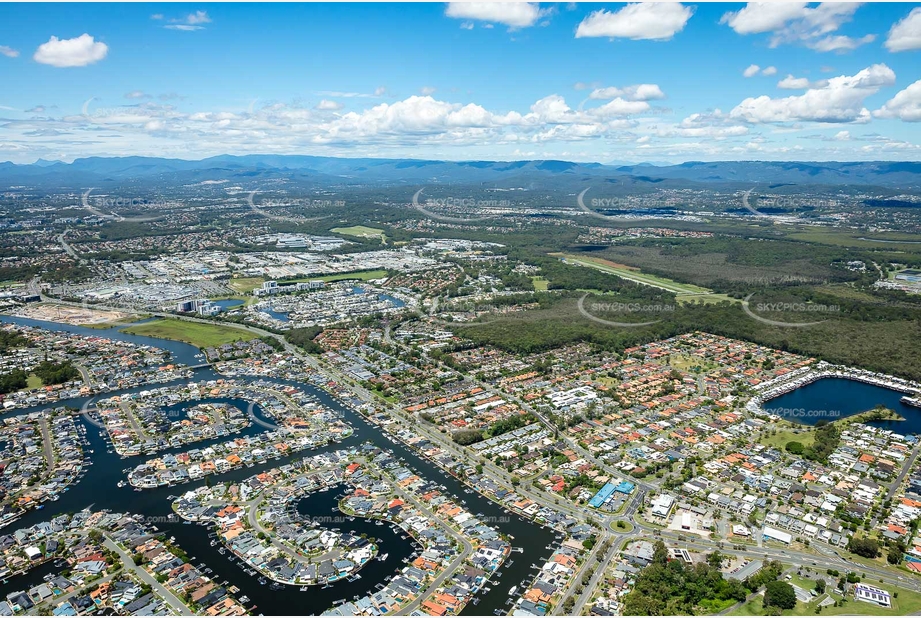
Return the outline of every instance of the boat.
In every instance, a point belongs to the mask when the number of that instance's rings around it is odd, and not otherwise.
[[[517,591],[518,587],[516,586],[512,586],[509,591],[509,596],[513,596]]]
[[[304,585],[306,586],[302,586],[299,590],[301,592],[307,592],[308,590],[308,586]]]
[[[386,561],[389,556],[389,553],[386,553],[381,555],[377,558],[381,561]]]

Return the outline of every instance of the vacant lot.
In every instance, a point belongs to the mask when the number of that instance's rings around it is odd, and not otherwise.
[[[306,282],[320,280],[327,282],[331,282],[351,280],[367,281],[375,279],[380,279],[388,277],[388,271],[381,269],[374,270],[358,271],[347,273],[340,273],[328,275],[288,280],[283,283],[289,283]]]
[[[214,324],[209,324],[170,319],[161,319],[123,329],[126,333],[185,342],[200,348],[214,347],[238,341],[248,341],[254,339],[256,335],[240,329]]]
[[[252,292],[255,288],[260,287],[265,280],[264,278],[256,277],[249,277],[247,278],[242,278],[232,279],[228,284],[231,288],[239,292],[247,294]]]

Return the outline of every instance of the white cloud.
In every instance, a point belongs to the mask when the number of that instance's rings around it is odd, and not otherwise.
[[[851,137],[849,131],[843,130],[836,133],[833,139],[837,141],[849,141]]]
[[[19,51],[8,46],[0,45],[0,54],[10,58],[15,58],[19,56]]]
[[[771,76],[776,75],[777,71],[776,67],[773,66],[769,66],[762,70],[762,75],[767,76]]]
[[[828,84],[828,80],[819,80],[815,82],[810,82],[806,77],[797,78],[789,74],[786,77],[779,81],[777,85],[779,89],[796,90],[803,90],[811,88],[823,88]]]
[[[164,15],[159,13],[155,14],[152,14],[151,17],[152,20],[160,20],[164,19]]]
[[[513,29],[529,27],[534,25],[539,19],[548,14],[548,10],[541,10],[538,3],[514,2],[449,2],[445,11],[446,16],[459,19],[472,20],[503,24]],[[460,26],[467,29],[472,29],[472,24],[464,25],[470,22],[466,22]]]
[[[694,8],[685,6],[679,3],[649,3],[630,3],[618,11],[610,12],[605,9],[594,11],[579,24],[575,38],[592,37],[625,38],[635,40],[668,40],[683,29],[694,12]]]
[[[810,48],[820,52],[841,52],[850,51],[860,46],[871,42],[875,40],[877,36],[869,34],[859,38],[855,38],[842,35],[830,35],[818,40],[808,43]]]
[[[204,28],[203,24],[211,23],[211,20],[206,11],[199,10],[182,18],[176,19],[171,19],[169,24],[165,25],[164,28],[182,31],[196,31]]]
[[[921,80],[918,80],[899,92],[879,109],[874,112],[874,115],[881,118],[897,118],[909,122],[921,122]]]
[[[644,112],[650,109],[649,104],[645,101],[631,101],[620,98],[616,98],[601,106],[593,109],[588,112],[602,118],[614,116],[625,116]]]
[[[787,43],[801,43],[814,50],[823,52],[832,51],[841,52],[851,50],[874,39],[874,34],[858,38],[842,36],[827,36],[851,20],[861,3],[857,2],[851,3],[824,2],[814,7],[805,2],[748,2],[746,6],[738,11],[725,13],[719,23],[729,25],[737,34],[744,35],[771,33],[770,46],[775,47]]]
[[[140,90],[135,90],[124,94],[125,98],[132,99],[142,99],[151,98],[150,95]]]
[[[753,77],[758,74],[760,70],[761,70],[759,66],[755,64],[751,64],[750,66],[746,68],[743,72],[743,76],[747,78]]]
[[[921,49],[921,7],[913,8],[909,15],[893,25],[890,30],[884,45],[890,52],[897,52]]]
[[[426,95],[431,95],[435,93],[436,92],[436,88],[431,86],[423,86],[420,90],[421,94]]]
[[[109,47],[104,43],[95,41],[91,35],[85,33],[81,36],[71,39],[59,39],[52,35],[49,41],[39,46],[32,58],[37,62],[57,67],[80,67],[95,63],[105,58]]]
[[[784,26],[790,21],[801,17],[807,5],[803,2],[778,2],[766,3],[751,2],[737,12],[728,12],[723,15],[720,21],[721,24],[727,24],[737,33],[741,35],[755,34],[778,30]]]
[[[864,106],[864,100],[884,87],[895,84],[895,74],[886,64],[875,64],[851,76],[841,76],[830,79],[820,87],[810,88],[802,95],[774,99],[767,96],[746,99],[730,112],[730,117],[752,123],[764,123],[806,121],[835,123],[840,122],[867,122],[870,118],[870,113]]]
[[[318,95],[339,98],[379,98],[386,93],[386,87],[377,87],[373,93],[365,93],[346,91],[321,91],[317,92]]]
[[[665,94],[657,84],[638,84],[621,88],[617,87],[597,88],[590,93],[589,98],[599,100],[607,100],[617,98],[622,98],[628,101],[646,101],[660,99],[665,99]]]
[[[314,108],[318,110],[329,111],[336,111],[342,109],[343,105],[339,102],[327,99],[322,99]]]

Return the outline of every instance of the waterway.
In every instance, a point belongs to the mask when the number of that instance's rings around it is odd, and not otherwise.
[[[921,434],[921,409],[904,404],[900,400],[905,394],[883,387],[844,378],[831,377],[819,379],[764,403],[762,407],[765,411],[776,414],[787,420],[807,425],[814,425],[821,421],[833,421],[867,411],[881,405],[893,410],[903,417],[905,421],[875,421],[867,424],[891,430],[901,434]]]
[[[212,300],[212,304],[219,307],[225,311],[243,306],[245,301],[237,299],[222,299],[220,300]]]
[[[107,451],[109,443],[96,426],[81,417],[77,420],[85,425],[92,462],[83,479],[41,510],[32,510],[0,531],[2,535],[48,520],[61,513],[74,512],[88,507],[140,514],[177,542],[193,559],[194,564],[203,562],[213,570],[212,577],[238,587],[258,607],[254,612],[269,615],[296,615],[319,614],[331,606],[334,601],[372,593],[402,562],[402,556],[408,555],[406,540],[388,538],[383,528],[354,520],[346,530],[368,524],[375,536],[381,538],[380,552],[390,554],[387,563],[378,562],[361,571],[363,578],[354,582],[342,581],[325,590],[313,587],[303,594],[294,585],[271,591],[230,561],[211,546],[207,528],[168,521],[171,510],[168,497],[204,485],[205,479],[173,487],[136,491],[129,486],[117,487],[118,482],[126,479],[125,469],[134,467],[150,458],[146,456],[123,458]],[[256,379],[291,385],[313,395],[324,405],[338,412],[356,430],[344,442],[298,453],[249,468],[241,468],[208,477],[213,481],[240,481],[258,473],[310,455],[370,442],[390,451],[426,478],[443,485],[448,493],[466,500],[469,511],[483,514],[483,518],[500,531],[515,538],[511,544],[523,548],[523,554],[513,554],[515,564],[500,568],[502,575],[492,577],[490,593],[481,592],[479,605],[468,604],[462,615],[491,615],[495,609],[507,610],[508,589],[534,577],[533,565],[542,565],[552,552],[545,548],[556,541],[553,531],[509,513],[492,501],[476,493],[464,494],[462,483],[400,443],[386,440],[380,430],[326,392],[310,384],[290,380],[270,379],[261,376]],[[9,322],[169,349],[176,361],[191,365],[200,364],[200,351],[189,344],[123,333],[120,328],[98,329],[0,315],[0,321]],[[35,584],[34,576],[27,575],[12,578],[0,587],[0,597]],[[196,370],[192,378],[171,383],[178,384],[221,377],[209,367]],[[93,398],[87,397],[55,402],[52,406],[67,406],[78,409]],[[219,438],[163,451],[174,453],[226,440]],[[96,398],[155,388],[162,385],[148,385],[104,394]],[[38,406],[5,412],[2,417],[14,416],[50,407]],[[331,515],[331,506],[319,502],[317,516]],[[251,406],[256,417],[270,423],[258,405]],[[261,430],[256,423],[244,430],[245,434],[258,434]],[[242,406],[248,401],[240,399],[231,401]],[[309,498],[303,508],[312,510]]]

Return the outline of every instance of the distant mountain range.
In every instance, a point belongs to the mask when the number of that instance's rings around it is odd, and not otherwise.
[[[222,155],[201,160],[189,160],[148,157],[94,157],[77,159],[71,164],[41,160],[27,166],[0,162],[0,186],[23,185],[53,188],[111,187],[125,184],[153,186],[163,184],[182,185],[208,181],[225,180],[232,183],[285,179],[317,186],[367,185],[476,184],[503,186],[527,186],[555,179],[562,187],[589,182],[612,182],[627,185],[666,186],[670,187],[713,184],[749,186],[805,185],[818,186],[871,186],[902,190],[921,190],[921,162],[777,162],[755,161],[725,162],[688,162],[677,165],[609,165],[551,160],[510,161],[446,161],[402,159],[341,158],[292,155]]]

